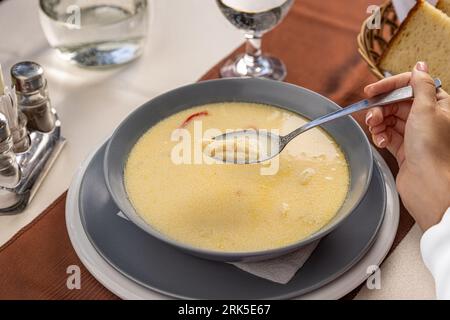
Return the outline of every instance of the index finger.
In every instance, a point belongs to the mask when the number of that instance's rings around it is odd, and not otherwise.
[[[409,85],[411,78],[411,72],[407,72],[390,77],[386,78],[365,87],[364,92],[369,98],[380,94],[389,92],[402,87]]]

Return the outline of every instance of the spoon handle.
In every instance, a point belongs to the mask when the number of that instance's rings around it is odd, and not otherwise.
[[[388,93],[379,95],[369,99],[363,100],[318,118],[305,124],[305,125],[299,128],[282,138],[282,143],[287,143],[300,134],[315,127],[336,119],[352,114],[356,112],[368,109],[373,107],[391,105],[389,104],[405,101],[414,98],[413,89],[410,85],[406,87],[400,88]],[[434,79],[436,90],[442,86],[440,79]]]

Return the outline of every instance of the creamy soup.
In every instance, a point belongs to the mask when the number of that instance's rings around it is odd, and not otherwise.
[[[177,127],[188,131],[192,140],[189,145],[195,150],[195,139],[205,139],[197,133],[200,124],[204,133],[209,129],[230,130],[249,129],[278,129],[280,135],[286,134],[305,123],[305,119],[293,113],[271,106],[247,103],[219,103],[196,107],[178,113],[158,123],[140,138],[130,153],[125,169],[125,185],[130,200],[138,213],[150,225],[167,237],[195,247],[230,252],[258,251],[282,247],[297,242],[322,228],[334,217],[345,199],[349,185],[349,171],[345,156],[332,138],[322,130],[317,128],[303,134],[290,143],[278,158],[279,167],[275,174],[263,175],[261,169],[268,167],[269,163],[243,165],[196,162],[193,154],[182,152],[185,160],[192,156],[192,163],[174,161],[173,154],[181,140],[175,140],[173,134]]]

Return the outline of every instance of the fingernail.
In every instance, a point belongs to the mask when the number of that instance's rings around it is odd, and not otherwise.
[[[418,63],[417,61],[416,68],[419,72],[420,71],[424,72],[428,72],[428,67],[426,63],[422,61],[419,61]]]
[[[366,114],[366,118],[365,121],[367,125],[369,125],[369,121],[372,119],[373,115],[373,114],[371,111]]]
[[[377,145],[381,148],[385,147],[386,141],[386,139],[382,136],[380,137],[378,137],[377,140]]]

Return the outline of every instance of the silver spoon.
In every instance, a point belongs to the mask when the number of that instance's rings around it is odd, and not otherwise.
[[[268,131],[256,130],[246,130],[231,132],[216,137],[212,140],[216,142],[223,141],[236,141],[244,139],[256,141],[259,147],[257,156],[253,156],[246,154],[240,156],[235,154],[236,150],[234,150],[225,157],[226,153],[221,152],[217,155],[212,157],[222,162],[240,164],[248,164],[257,163],[269,160],[277,155],[285,148],[288,143],[301,134],[313,128],[324,124],[339,118],[367,109],[378,106],[384,106],[403,101],[409,100],[414,98],[413,89],[411,86],[400,88],[389,93],[376,96],[370,99],[363,100],[344,108],[325,115],[307,123],[301,127],[284,136],[279,136]],[[442,86],[440,79],[434,79],[436,90]]]

